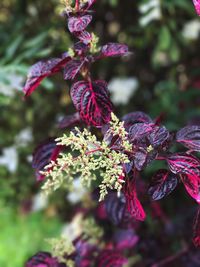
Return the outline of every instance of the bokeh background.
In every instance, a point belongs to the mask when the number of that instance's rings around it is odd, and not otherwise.
[[[9,267],[18,267],[23,266],[26,259],[37,251],[49,248],[44,238],[54,237],[62,232],[72,208],[70,203],[77,203],[76,196],[80,194],[80,199],[84,193],[77,187],[77,194],[66,197],[65,193],[56,193],[49,199],[44,198],[40,193],[40,186],[36,183],[33,171],[31,167],[31,157],[35,146],[49,136],[57,136],[63,133],[57,126],[59,120],[66,114],[71,114],[74,110],[69,97],[69,88],[70,84],[65,82],[59,74],[52,78],[46,80],[27,101],[23,100],[22,89],[28,69],[31,65],[42,58],[55,57],[66,51],[73,41],[67,31],[66,22],[60,14],[62,7],[58,0],[43,1],[39,0],[0,0],[0,7],[0,266]],[[102,78],[109,82],[109,88],[113,102],[116,106],[116,113],[120,116],[132,111],[142,110],[154,118],[162,115],[163,123],[172,131],[191,123],[200,124],[200,58],[199,54],[200,40],[200,20],[196,14],[191,0],[139,0],[135,1],[127,0],[99,0],[95,5],[95,14],[91,28],[100,38],[100,43],[112,42],[119,42],[128,44],[133,54],[130,58],[120,59],[109,59],[96,63],[92,70],[94,77]],[[175,236],[171,237],[170,250],[175,251],[180,245],[192,232],[190,220],[187,226],[191,231],[187,234],[184,227],[180,227],[179,222],[186,220],[193,214],[195,204],[187,195],[182,187],[161,203],[164,210],[171,220],[179,227]],[[149,220],[145,224],[146,229],[150,229],[145,234],[150,238],[153,234],[159,236],[162,232],[162,225],[157,221]],[[144,174],[144,180],[148,183],[150,175],[158,166],[150,166]]]

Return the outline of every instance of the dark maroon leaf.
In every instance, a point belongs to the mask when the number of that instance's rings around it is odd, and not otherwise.
[[[56,259],[52,257],[50,253],[44,252],[38,252],[38,253],[29,259],[26,264],[25,267],[67,267],[65,266],[67,265],[58,263]]]
[[[45,169],[43,168],[50,163],[52,161],[56,161],[57,158],[62,148],[61,146],[57,146],[55,141],[52,137],[52,139],[49,139],[40,144],[35,150],[33,155],[32,166],[35,170],[37,180],[40,181],[44,179],[45,177],[39,172]]]
[[[149,195],[151,196],[153,200],[159,200],[168,195],[176,188],[178,182],[177,177],[173,174],[164,169],[160,169],[153,177],[152,180],[151,185],[148,191]]]
[[[167,157],[167,160],[166,158],[169,167],[172,172],[176,174],[187,174],[196,175],[194,176],[199,175],[198,167],[200,166],[200,162],[199,159],[195,158],[194,156],[182,153],[176,153]]]
[[[108,219],[115,225],[119,227],[124,229],[131,228],[135,227],[137,225],[137,221],[133,220],[132,216],[131,215],[128,211],[126,205],[126,199],[123,193],[122,195],[121,193],[120,197],[118,197],[116,192],[111,192],[106,196],[105,201],[105,209],[107,216]]]
[[[121,142],[122,141],[120,137],[117,135],[113,135],[113,133],[109,131],[109,128],[106,133],[104,135],[104,139],[103,139],[106,144],[113,148],[116,147],[116,148],[120,148]]]
[[[134,164],[132,160],[131,162],[123,164],[123,167],[126,174],[130,173],[132,169]]]
[[[156,150],[154,150],[147,152],[148,148],[144,145],[144,146],[135,147],[134,149],[135,149],[133,161],[134,161],[134,167],[139,171],[141,171],[155,159],[158,153]]]
[[[92,16],[90,15],[83,15],[85,16],[74,17],[70,17],[68,21],[68,27],[70,32],[72,33],[76,32],[80,32],[84,31],[91,21],[92,20]]]
[[[197,170],[197,173],[189,174],[191,173],[186,174],[182,174],[180,175],[183,183],[189,195],[193,198],[200,204],[200,181],[199,170]]]
[[[60,70],[67,62],[71,60],[71,56],[70,58],[67,54],[64,56],[65,57],[52,59],[45,61],[41,61],[33,65],[30,69],[28,75],[27,80],[23,89],[25,96],[29,96],[39,85],[44,78],[48,76],[52,75]]]
[[[144,167],[146,164],[147,157],[147,153],[146,149],[145,149],[141,147],[138,151],[136,151],[134,159],[134,165],[137,170],[141,171]]]
[[[200,126],[186,126],[177,132],[176,138],[177,142],[181,143],[186,147],[194,151],[200,151]]]
[[[81,31],[83,32],[76,32],[75,34],[77,38],[85,44],[87,45],[91,42],[92,38],[92,36],[89,32],[85,31]]]
[[[64,70],[64,79],[67,80],[73,80],[80,71],[85,62],[84,60],[80,61],[82,60],[72,60],[70,61],[65,65]]]
[[[116,193],[112,192],[108,194],[105,200],[105,204],[106,212],[110,221],[115,225],[120,225],[124,215],[125,207],[125,200],[124,196],[120,196],[118,199]]]
[[[98,251],[97,250],[96,246],[87,242],[87,241],[80,239],[82,238],[78,238],[73,242],[76,249],[75,256],[75,260],[76,266],[81,267],[90,267],[94,257],[94,252]]]
[[[104,124],[108,123],[110,120],[111,113],[112,109],[112,105],[109,97],[109,93],[107,88],[107,84],[103,81],[96,81],[91,83],[89,82],[83,81],[79,81],[72,86],[71,90],[71,94],[72,100],[83,121],[90,125],[98,126],[102,126]]]
[[[129,194],[128,198],[126,195],[127,207],[127,209],[133,218],[140,221],[144,221],[146,216],[146,215],[142,206],[138,198],[137,197],[136,193],[134,193],[131,197]]]
[[[135,182],[134,180],[129,181],[128,179],[126,185],[124,192],[126,200],[126,206],[127,210],[133,218],[140,221],[144,221],[146,216],[146,215],[142,206],[137,196]]]
[[[78,112],[76,113],[75,113],[72,115],[65,116],[59,123],[59,128],[67,128],[71,127],[76,124],[80,122],[81,120]]]
[[[113,238],[115,243],[116,248],[120,250],[122,250],[134,247],[137,243],[139,239],[138,235],[136,235],[135,231],[132,229],[120,229],[116,231]]]
[[[101,50],[100,58],[101,57],[111,57],[127,55],[129,51],[128,48],[128,46],[124,44],[114,43],[109,43],[105,45],[104,45]]]
[[[197,213],[195,217],[194,226],[193,242],[194,243],[196,247],[200,247],[200,207],[198,207]]]
[[[150,117],[146,114],[142,112],[132,112],[122,117],[122,119],[125,123],[125,127],[128,128],[134,124],[137,123],[152,123],[152,121]]]
[[[149,135],[153,129],[153,124],[141,123],[136,123],[130,127],[128,131],[129,135],[129,140],[132,142],[134,142],[138,140],[139,139],[143,138],[145,136]]]
[[[148,136],[148,139],[150,143],[154,148],[164,144],[169,138],[170,136],[169,131],[163,126],[164,127],[155,126]]]
[[[118,251],[114,250],[103,250],[99,255],[97,259],[96,265],[94,266],[101,267],[121,267],[125,264],[127,263],[127,259],[122,256]]]
[[[85,44],[81,42],[77,42],[74,46],[74,49],[76,53],[80,56],[84,54],[88,49],[88,45]]]

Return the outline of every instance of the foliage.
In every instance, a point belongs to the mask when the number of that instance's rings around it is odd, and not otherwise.
[[[102,43],[113,42],[126,43],[134,53],[132,57],[123,58],[121,64],[115,59],[94,62],[92,66],[92,75],[95,81],[100,79],[110,81],[111,78],[125,79],[131,77],[137,81],[138,89],[132,93],[132,97],[127,99],[127,104],[116,105],[115,112],[120,117],[128,112],[140,110],[147,111],[154,119],[162,110],[161,120],[170,133],[187,125],[199,125],[199,77],[200,70],[197,56],[199,48],[198,19],[195,14],[191,1],[186,0],[162,1],[162,5],[157,1],[145,0],[129,2],[124,2],[109,0],[96,1],[95,21],[91,22],[92,27],[98,34]],[[5,91],[10,95],[0,94],[1,124],[0,134],[1,154],[0,161],[5,162],[4,147],[8,148],[15,145],[15,137],[20,131],[28,126],[32,128],[32,140],[23,148],[17,146],[18,160],[18,167],[14,173],[10,172],[8,165],[0,166],[1,180],[1,197],[7,202],[22,206],[24,200],[29,200],[38,189],[33,180],[28,161],[33,146],[48,136],[54,137],[63,135],[55,126],[61,116],[75,112],[66,90],[66,82],[57,75],[41,83],[44,88],[52,88],[52,83],[57,90],[48,90],[38,91],[26,102],[20,103],[19,94],[12,90],[17,85],[21,86],[23,75],[27,70],[27,66],[38,60],[38,58],[45,57],[51,52],[57,57],[71,45],[69,35],[65,33],[62,20],[58,21],[56,15],[61,9],[57,7],[58,1],[51,0],[47,2],[19,0],[1,0],[0,18],[1,58],[8,53],[9,47],[19,42],[18,37],[21,41],[17,49],[7,62],[5,70],[1,76],[1,87],[10,84]],[[172,192],[171,196],[159,202],[152,202],[147,195],[148,187],[153,188],[150,194],[158,198],[168,194],[175,187],[177,182],[183,181],[186,189],[191,188],[191,177],[184,174],[178,174],[180,179],[176,178],[177,174],[168,173],[166,162],[160,160],[148,165],[143,171],[141,179],[137,178],[137,184],[145,181],[145,185],[137,185],[138,197],[141,201],[147,214],[146,221],[136,230],[140,240],[134,250],[137,254],[129,258],[130,264],[149,264],[159,263],[161,259],[182,251],[182,256],[175,265],[194,266],[198,260],[198,252],[185,252],[184,244],[189,242],[191,234],[191,220],[195,211],[194,206],[184,192],[180,185],[176,187],[176,191]],[[111,223],[119,220],[122,225],[126,225],[124,221],[130,215],[123,216],[124,209],[124,198],[118,203],[116,198],[107,200],[107,208]],[[59,204],[59,212],[55,215],[71,221],[71,213],[74,207],[65,201],[65,194],[62,190],[53,194],[53,201]],[[183,130],[185,134],[184,139],[177,133],[177,141],[171,149],[172,153],[186,151],[179,144],[185,144],[188,149],[198,145],[198,139],[194,139]],[[65,117],[59,124],[67,131],[71,127],[80,123],[80,115],[76,113]],[[33,36],[40,36],[40,32],[44,37],[43,41],[30,45],[28,49],[24,48],[30,40],[34,40]],[[129,90],[127,85],[122,84],[118,93],[120,98]],[[51,150],[46,159],[41,161],[44,167],[49,161],[49,154],[54,160],[56,155]],[[89,127],[92,134],[97,136],[98,141],[102,141],[102,134]],[[98,52],[97,36],[93,35],[94,44],[92,52]],[[106,220],[103,227],[113,232],[113,224],[109,225]],[[79,205],[88,207],[87,197],[83,196],[83,201]],[[21,53],[23,58],[17,66],[14,58],[21,58]],[[70,73],[65,69],[63,73],[66,79]],[[37,170],[37,179],[44,179]],[[80,63],[78,57],[71,66]],[[15,78],[17,73],[20,77],[20,84]],[[117,86],[111,95],[111,99],[117,91]],[[69,49],[68,53],[73,57],[73,51]],[[8,78],[8,72],[12,74],[13,79]],[[164,175],[160,180],[160,168]],[[152,184],[148,179],[153,176]],[[1,64],[1,71],[5,66]],[[52,148],[56,146],[54,140]],[[197,226],[194,233],[198,233]],[[78,74],[75,79],[79,78]]]
[[[30,69],[24,89],[25,96],[29,96],[36,89],[43,79],[60,71],[64,70],[64,78],[68,80],[74,80],[79,73],[84,80],[73,83],[70,92],[73,103],[79,115],[79,121],[76,115],[67,118],[70,120],[69,126],[75,122],[87,124],[101,129],[104,138],[102,142],[97,141],[97,137],[85,129],[81,132],[77,127],[70,133],[69,137],[65,136],[57,139],[58,143],[58,148],[51,142],[39,147],[34,156],[34,168],[42,174],[41,179],[48,178],[43,187],[47,193],[62,186],[64,182],[71,189],[74,174],[80,173],[82,183],[90,186],[93,180],[98,180],[99,175],[97,170],[101,169],[102,182],[100,184],[100,201],[104,200],[105,196],[109,197],[104,205],[107,213],[104,217],[108,217],[112,209],[107,208],[111,200],[115,207],[119,201],[121,208],[115,211],[120,214],[120,222],[133,219],[143,221],[146,215],[138,198],[138,189],[136,183],[141,172],[150,164],[155,161],[165,161],[169,169],[160,169],[153,178],[153,184],[148,191],[154,200],[160,199],[172,192],[177,187],[178,181],[182,181],[188,193],[199,203],[200,199],[199,191],[200,185],[200,176],[199,172],[200,160],[193,154],[199,151],[199,125],[185,127],[176,134],[167,130],[161,123],[162,117],[153,120],[143,112],[133,112],[124,116],[121,124],[112,112],[113,106],[110,100],[107,87],[105,81],[93,81],[91,74],[91,64],[100,58],[126,55],[130,54],[128,48],[125,44],[110,43],[98,48],[98,37],[85,31],[92,19],[90,8],[95,0],[77,1],[65,1],[65,8],[64,13],[68,20],[68,29],[79,41],[59,58],[38,62]],[[122,266],[127,262],[120,251],[108,250],[99,243],[93,245],[81,235],[76,239],[72,240],[73,243],[69,253],[62,248],[62,244],[66,248],[64,242],[58,240],[55,244],[57,253],[52,255],[37,254],[27,262],[26,266],[34,266],[43,262],[43,256],[46,265],[55,265],[64,264],[74,266],[90,266],[98,263],[98,267],[109,266]],[[184,152],[173,152],[172,146],[177,143],[181,143],[191,149]],[[199,216],[197,214],[195,223],[194,244],[199,247],[198,224]],[[67,154],[59,152],[65,148],[71,147],[72,152]],[[113,189],[118,190],[118,197],[111,198]],[[168,32],[164,29],[162,34],[167,36]],[[80,249],[85,250],[85,254],[80,253]],[[171,61],[178,60],[172,56]],[[48,160],[49,164],[45,166]],[[115,246],[113,242],[112,248]]]

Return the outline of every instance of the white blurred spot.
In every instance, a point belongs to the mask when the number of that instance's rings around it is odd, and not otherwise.
[[[114,104],[127,104],[129,101],[132,95],[134,94],[138,87],[138,80],[135,78],[113,78],[108,85],[108,88],[111,93],[111,98]]]
[[[15,146],[11,146],[11,147],[4,148],[3,151],[2,156],[0,156],[0,165],[1,165],[5,166],[8,170],[9,171],[12,173],[14,173],[16,171],[18,164],[18,154]]]
[[[79,178],[75,179],[74,178],[73,185],[73,191],[69,192],[67,195],[67,199],[73,204],[77,204],[82,199],[86,192],[86,190],[81,183]]]
[[[151,0],[147,3],[141,4],[139,9],[142,14],[142,16],[140,20],[140,24],[141,26],[145,26],[149,24],[151,21],[155,20],[159,20],[162,16],[160,2],[159,0]]]
[[[184,25],[184,27],[182,31],[182,34],[184,38],[190,40],[194,40],[198,39],[200,32],[200,21],[197,19],[193,19],[195,20],[190,21]]]
[[[48,203],[48,199],[46,195],[44,193],[40,192],[41,193],[36,194],[33,199],[32,210],[33,211],[39,211],[47,207]]]

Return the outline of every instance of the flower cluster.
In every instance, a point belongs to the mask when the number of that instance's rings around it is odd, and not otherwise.
[[[80,174],[80,178],[83,186],[91,187],[92,181],[98,181],[100,176],[102,180],[99,186],[100,190],[100,201],[104,199],[109,189],[115,189],[120,193],[124,181],[125,175],[123,167],[126,164],[130,162],[127,155],[122,152],[131,150],[131,145],[128,140],[126,131],[121,122],[112,114],[113,119],[110,123],[110,127],[106,134],[105,139],[101,142],[97,140],[96,136],[93,135],[85,128],[82,133],[76,126],[73,133],[72,131],[69,136],[65,135],[61,138],[56,139],[58,146],[66,147],[70,147],[72,153],[60,153],[58,158],[47,165],[42,173],[47,179],[43,187],[44,191],[48,193],[55,190],[63,185],[68,188],[73,190],[72,186],[73,178],[76,174]],[[115,150],[109,147],[109,143],[108,140],[110,136],[118,138],[118,142],[121,142],[120,149]],[[96,175],[98,170],[98,176]]]

